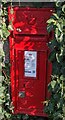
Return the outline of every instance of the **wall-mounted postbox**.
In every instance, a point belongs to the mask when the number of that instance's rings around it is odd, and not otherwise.
[[[12,14],[10,7],[9,10],[9,21],[12,20],[13,22],[13,30],[9,38],[10,40],[10,55],[11,69],[10,73],[11,79],[11,92],[12,100],[14,107],[14,114],[22,113],[32,115],[42,116],[46,116],[46,114],[44,112],[44,108],[43,103],[49,95],[47,90],[47,86],[50,80],[51,70],[51,63],[48,61],[49,49],[47,45],[50,39],[50,37],[48,34],[47,30],[47,26],[46,22],[50,17],[52,13],[53,12],[51,8],[23,8],[15,7],[13,8],[14,12]]]

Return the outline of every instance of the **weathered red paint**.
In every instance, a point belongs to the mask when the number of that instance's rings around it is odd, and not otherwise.
[[[42,116],[46,116],[46,114],[44,112],[44,107],[43,103],[49,95],[47,88],[47,86],[50,80],[50,77],[52,68],[51,64],[48,59],[49,51],[47,44],[49,42],[50,38],[47,31],[47,25],[46,21],[49,19],[52,14],[53,10],[50,8],[25,8],[13,7],[14,13],[11,14],[11,8],[9,8],[9,21],[12,20],[13,22],[13,31],[11,31],[11,34],[9,38],[10,42],[10,56],[11,68],[10,72],[11,80],[11,92],[12,100],[14,107],[14,114],[21,113],[32,115]],[[36,76],[34,77],[25,76],[24,71],[25,71],[24,67],[25,55],[25,51],[33,52],[37,53],[36,64]],[[23,97],[20,96],[20,93],[24,94],[23,95]],[[12,19],[13,18],[15,19]]]

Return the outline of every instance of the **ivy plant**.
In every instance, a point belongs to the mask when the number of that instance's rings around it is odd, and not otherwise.
[[[49,45],[50,49],[51,52],[49,56],[49,60],[52,62],[52,70],[51,81],[48,86],[48,90],[50,91],[50,100],[47,100],[46,102],[45,111],[48,115],[49,116],[49,120],[65,120],[65,3],[63,2],[56,2],[56,7],[55,11],[49,20],[47,21],[48,25],[47,28],[49,33],[50,32],[53,30],[54,32],[54,38],[50,41],[48,45]]]
[[[8,30],[8,28],[6,24],[7,14],[6,6],[5,8],[4,6],[5,2],[1,1],[0,2],[0,61],[1,65],[0,63],[1,70],[0,73],[1,71],[0,82],[0,119],[3,120],[7,120],[5,119],[9,116],[10,118],[10,113],[7,113],[6,108],[8,111],[7,106],[8,108],[10,104],[9,100],[10,96],[8,92],[7,92],[9,84],[10,84],[9,81],[9,75],[5,73],[8,72],[9,71],[8,67],[5,65],[3,61],[5,56],[3,49],[3,44],[5,43],[5,39],[6,41],[7,39],[10,34]],[[7,71],[5,72],[5,68]]]

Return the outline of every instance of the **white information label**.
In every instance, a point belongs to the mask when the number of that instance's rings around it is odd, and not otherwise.
[[[24,64],[24,73],[25,77],[36,77],[36,72],[37,58],[37,52],[33,51],[25,51],[24,54],[25,59]]]

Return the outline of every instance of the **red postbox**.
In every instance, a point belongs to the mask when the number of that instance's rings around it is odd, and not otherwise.
[[[50,81],[51,69],[52,71],[51,63],[48,61],[49,49],[47,45],[50,39],[50,36],[48,35],[47,28],[47,24],[46,22],[50,17],[53,11],[51,8],[23,8],[15,7],[13,8],[14,12],[12,14],[11,9],[10,7],[9,10],[9,21],[12,20],[13,22],[13,30],[9,38],[10,40],[10,56],[11,68],[10,72],[11,80],[11,92],[12,100],[14,107],[14,114],[22,113],[32,115],[42,116],[46,116],[46,114],[44,112],[44,108],[43,103],[49,95],[47,89],[48,82]]]

